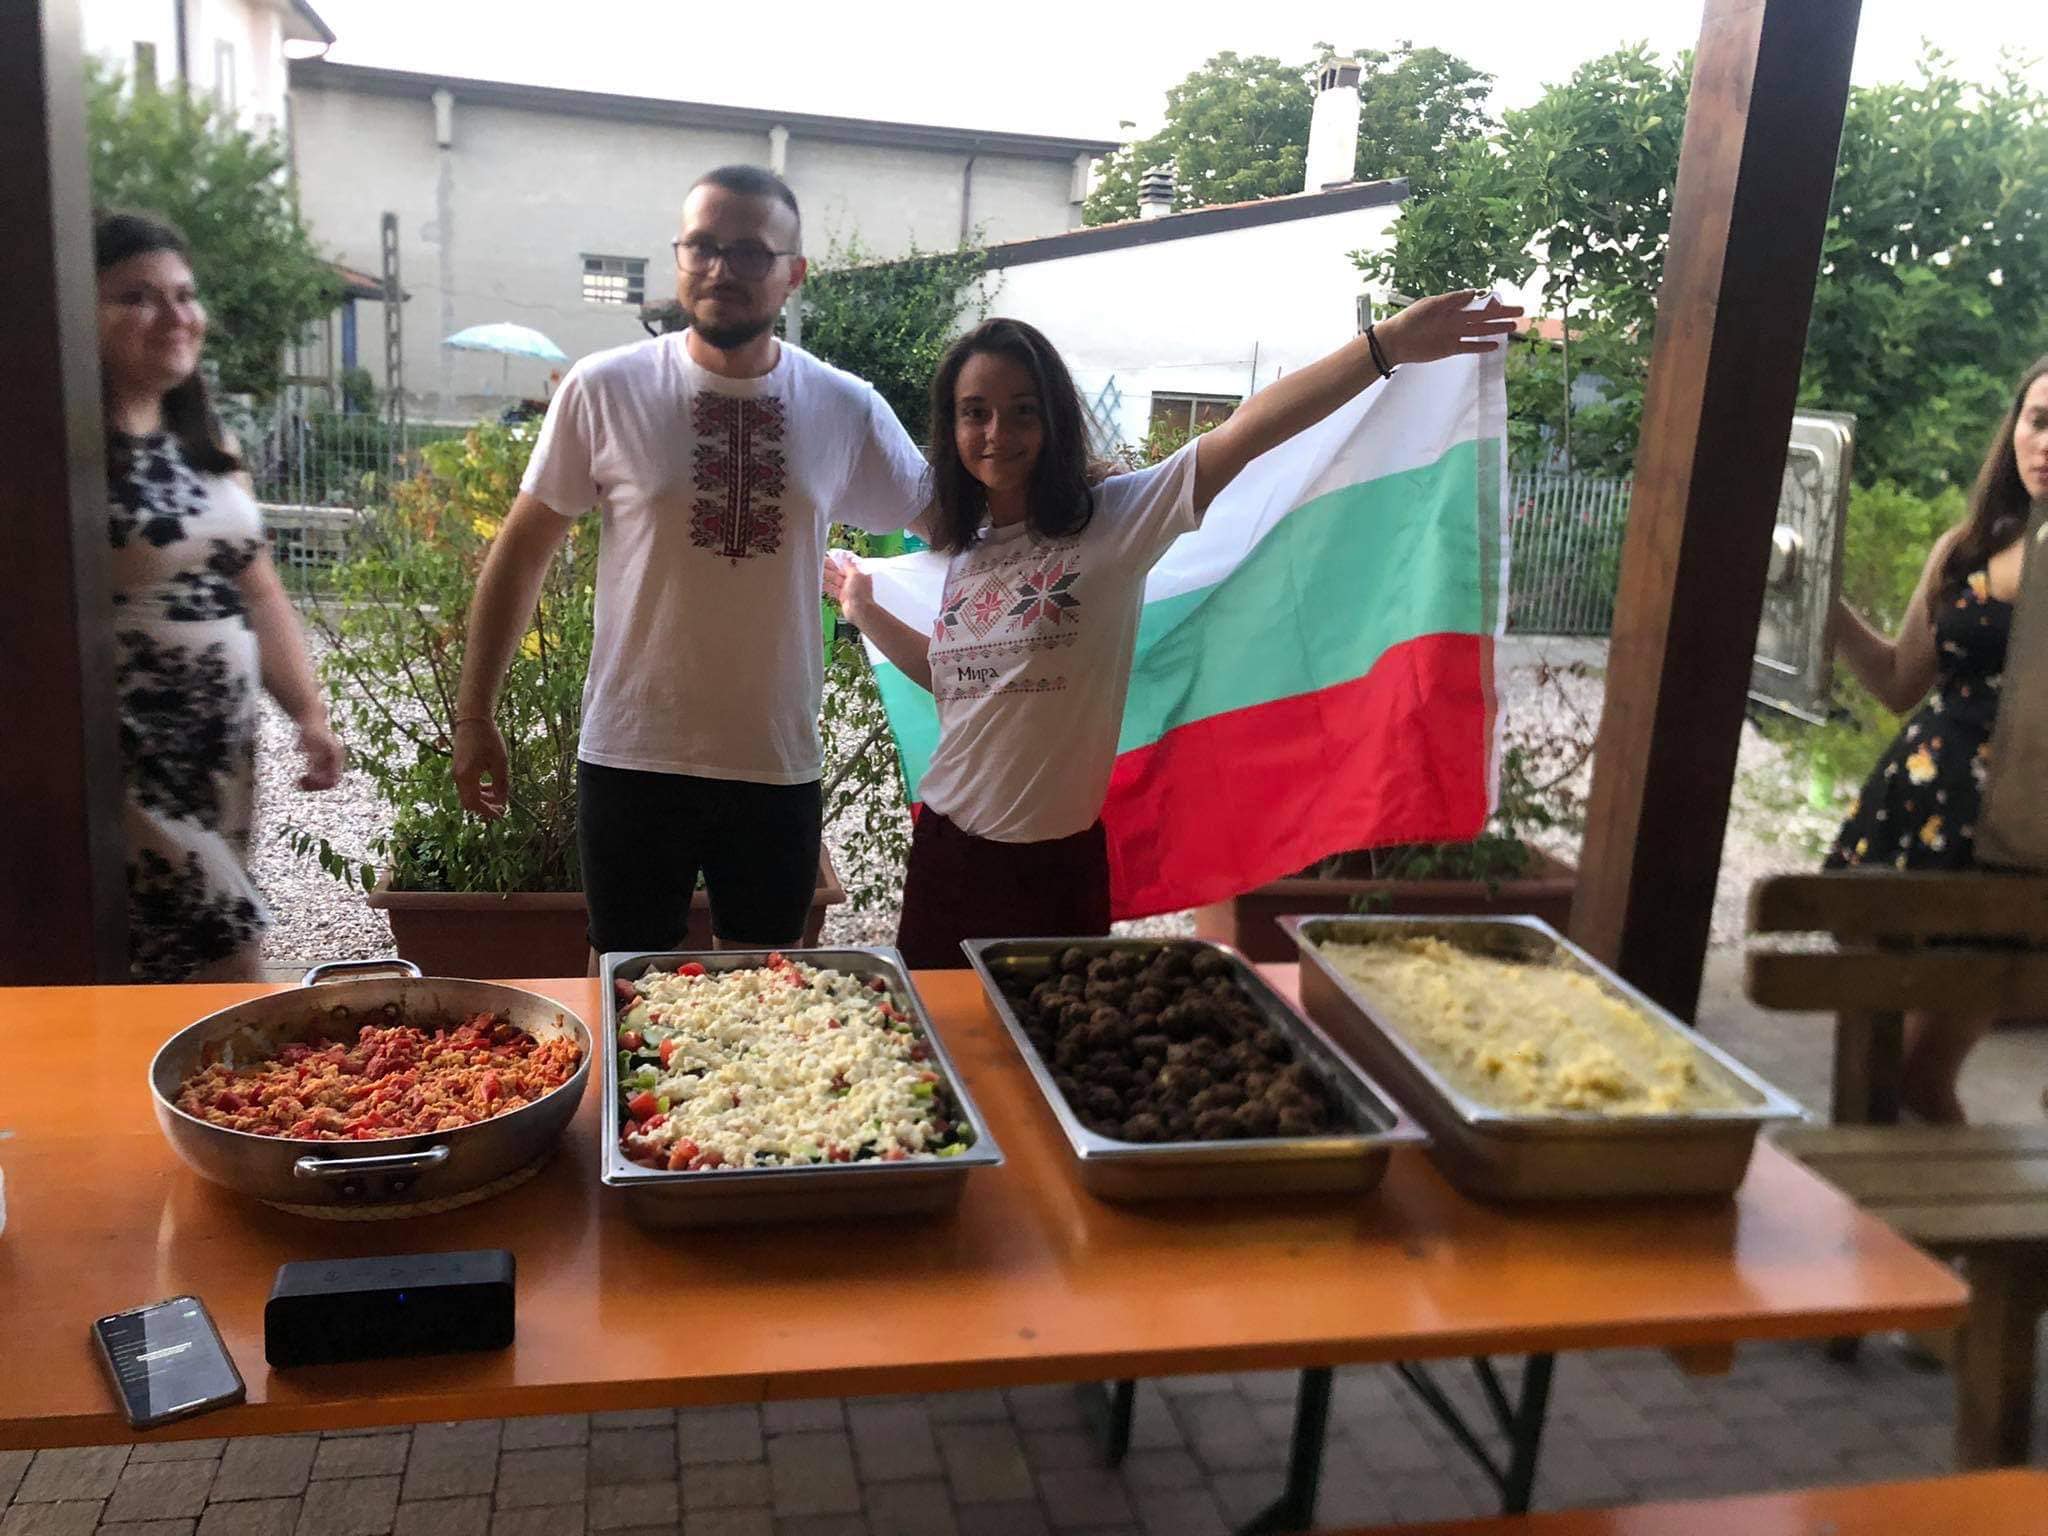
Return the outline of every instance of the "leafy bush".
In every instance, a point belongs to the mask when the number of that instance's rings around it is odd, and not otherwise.
[[[1892,631],[1899,624],[1931,550],[1943,533],[1963,520],[1967,509],[1963,490],[1950,485],[1930,497],[1920,496],[1890,480],[1852,489],[1843,545],[1842,595],[1845,602],[1876,625]]]
[[[894,261],[876,261],[855,236],[833,242],[802,288],[804,349],[872,383],[913,437],[922,437],[926,427],[930,386],[943,354],[956,336],[983,318],[987,305],[976,297],[976,283],[987,267],[983,252],[969,245],[951,252],[918,252]]]
[[[514,655],[502,688],[497,716],[510,753],[511,804],[506,816],[489,824],[461,810],[452,772],[453,717],[470,601],[488,545],[514,496],[537,434],[537,423],[491,424],[422,449],[425,470],[396,487],[388,503],[371,512],[312,620],[328,643],[323,671],[352,760],[392,812],[392,829],[366,850],[336,850],[325,840],[288,828],[290,843],[338,878],[370,887],[379,863],[389,863],[394,888],[474,892],[578,889],[575,771],[583,686],[591,649],[597,530],[587,519],[573,525],[564,553],[549,568],[532,626]]]

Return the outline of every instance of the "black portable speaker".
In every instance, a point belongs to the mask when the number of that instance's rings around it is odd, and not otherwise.
[[[264,1314],[266,1360],[279,1368],[407,1355],[497,1349],[510,1345],[514,1336],[514,1257],[503,1249],[359,1259],[286,1263],[279,1268]]]

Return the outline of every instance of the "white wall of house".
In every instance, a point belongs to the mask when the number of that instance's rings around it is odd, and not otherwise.
[[[698,126],[463,97],[456,82],[448,145],[437,143],[434,107],[427,96],[342,87],[324,70],[296,74],[291,106],[301,204],[318,242],[349,266],[379,272],[381,214],[395,211],[399,221],[406,391],[417,414],[456,420],[544,391],[549,365],[447,350],[442,338],[471,325],[506,320],[545,332],[570,358],[644,338],[636,303],[602,303],[584,296],[584,258],[603,255],[643,263],[643,297],[655,303],[674,297],[673,239],[683,192],[702,172],[724,163],[771,164],[770,134],[743,126]],[[968,172],[968,151],[843,141],[791,129],[785,146],[785,173],[804,208],[807,250],[820,257],[835,240],[856,239],[872,258],[954,246],[960,241],[964,190],[970,222],[997,239],[1057,233],[1079,224],[1072,148],[1031,155],[982,153]],[[381,344],[372,310],[365,310],[359,361],[383,384]]]
[[[188,84],[197,95],[216,101],[244,127],[256,131],[282,131],[286,123],[287,69],[283,45],[287,35],[310,35],[309,29],[283,0],[84,0],[81,19],[85,50],[134,77],[138,67],[138,44],[153,55],[157,83],[167,86],[176,80],[178,68],[178,17],[181,6],[185,21]]]
[[[1117,432],[1127,444],[1143,442],[1156,395],[1192,395],[1234,400],[1327,353],[1356,334],[1357,300],[1368,286],[1349,253],[1387,246],[1398,205],[1391,204],[1020,264],[989,273],[982,281],[990,315],[1023,319],[1045,332],[1062,354],[1091,405],[1113,380],[1122,403],[1115,414]]]

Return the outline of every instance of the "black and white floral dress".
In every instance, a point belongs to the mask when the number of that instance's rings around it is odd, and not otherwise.
[[[111,463],[110,522],[116,679],[124,773],[131,974],[137,980],[176,981],[226,959],[259,937],[269,915],[247,869],[247,847],[254,806],[254,760],[261,661],[239,579],[264,548],[260,515],[252,499],[232,479],[194,470],[168,435],[116,438]]]

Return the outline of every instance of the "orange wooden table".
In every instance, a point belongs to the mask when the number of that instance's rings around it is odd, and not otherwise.
[[[1399,1155],[1376,1193],[1144,1207],[1102,1205],[1075,1187],[1054,1123],[969,972],[919,974],[926,1006],[1009,1160],[973,1176],[959,1212],[940,1221],[657,1232],[631,1225],[596,1181],[599,1095],[594,1084],[557,1157],[529,1184],[462,1211],[408,1221],[342,1224],[291,1217],[202,1181],[179,1164],[154,1122],[144,1072],[156,1046],[185,1023],[265,988],[217,986],[0,990],[0,1149],[10,1220],[0,1240],[0,1447],[42,1447],[132,1440],[87,1342],[93,1317],[187,1291],[206,1301],[249,1385],[246,1404],[152,1432],[150,1438],[229,1435],[573,1411],[1647,1345],[1713,1354],[1737,1341],[1948,1325],[1962,1314],[1961,1282],[1786,1157],[1763,1145],[1732,1203],[1491,1209],[1455,1194],[1420,1154]],[[518,1262],[518,1341],[508,1351],[271,1373],[263,1362],[262,1311],[277,1266],[285,1260],[490,1247],[510,1248]],[[594,982],[526,982],[598,1023]]]

